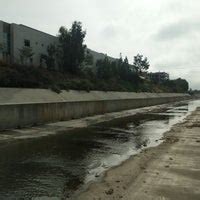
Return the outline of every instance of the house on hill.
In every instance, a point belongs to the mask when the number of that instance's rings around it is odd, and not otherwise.
[[[169,74],[165,72],[157,72],[153,73],[149,73],[148,75],[150,80],[156,83],[161,83],[167,80],[169,80]]]

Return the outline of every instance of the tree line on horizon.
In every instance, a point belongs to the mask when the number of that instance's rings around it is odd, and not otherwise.
[[[86,35],[86,31],[83,31],[81,22],[75,21],[72,26],[69,30],[65,27],[61,26],[59,30],[58,35],[59,44],[56,46],[52,44],[47,47],[47,54],[41,54],[41,61],[44,60],[48,69],[52,71],[56,70],[72,74],[78,74],[84,65],[93,65],[94,59],[87,47],[84,43],[84,40]],[[143,55],[138,54],[138,55],[134,57],[134,61],[133,66],[129,65],[128,58],[123,59],[120,53],[120,58],[115,60],[116,61],[112,61],[112,65],[118,65],[122,73],[129,71],[142,72],[142,70],[146,70],[150,67],[147,57],[143,58]],[[25,60],[30,60],[34,54],[31,47],[24,47],[21,49],[19,49],[22,64],[26,63]],[[97,60],[96,66],[100,67],[100,66],[104,67],[111,64],[109,59],[107,55],[105,55],[105,58],[101,60]],[[115,62],[118,60],[118,64]],[[107,69],[107,70],[109,74],[109,69]],[[133,68],[129,70],[128,68]],[[101,64],[104,63],[104,66]],[[117,66],[114,67],[117,68]],[[107,74],[104,75],[107,76]]]

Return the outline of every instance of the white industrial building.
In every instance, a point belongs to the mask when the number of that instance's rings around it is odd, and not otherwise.
[[[50,44],[54,44],[54,45],[58,44],[58,38],[55,36],[46,33],[27,26],[20,24],[11,23],[11,24],[0,20],[0,60],[2,60],[5,62],[22,64],[21,61],[22,63],[20,56],[20,49],[24,48],[25,47],[32,49],[33,55],[30,60],[29,59],[27,64],[35,66],[39,66],[41,65],[41,55],[43,54],[47,54],[47,48]],[[89,50],[91,54],[92,54],[94,59],[94,64],[97,59],[103,59],[105,56],[105,54],[96,52],[92,50]],[[114,58],[109,57],[109,59],[114,60]],[[45,64],[43,63],[42,63],[43,66]]]
[[[54,36],[20,24],[19,25],[14,23],[10,24],[2,21],[0,21],[0,59],[7,62],[12,63],[20,63],[21,61],[20,54],[20,50],[24,47],[31,48],[33,53],[34,53],[32,57],[29,61],[29,64],[36,65],[34,66],[39,66],[41,61],[41,54],[47,54],[47,46],[51,44],[55,44],[58,42],[58,38]]]

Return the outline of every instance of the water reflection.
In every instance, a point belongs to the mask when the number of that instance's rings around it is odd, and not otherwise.
[[[131,155],[135,154],[144,148],[157,145],[160,138],[162,138],[164,132],[170,129],[171,126],[181,120],[193,109],[197,106],[197,103],[192,102],[188,104],[184,104],[174,107],[170,107],[165,110],[147,114],[140,114],[122,119],[99,124],[95,126],[47,137],[18,142],[14,144],[10,144],[0,149],[0,199],[35,199],[39,198],[50,199],[60,199],[68,197],[82,185],[96,177],[107,168],[118,164],[129,157]]]

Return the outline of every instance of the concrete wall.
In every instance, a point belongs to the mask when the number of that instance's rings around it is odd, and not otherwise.
[[[190,97],[186,94],[165,94],[161,93],[157,94],[153,93],[139,93],[117,92],[105,92],[93,91],[89,93],[82,91],[70,91],[68,92],[64,91],[60,94],[55,93],[49,90],[31,89],[18,89],[0,88],[0,130],[18,127],[28,126],[42,124],[46,123],[73,119],[93,115],[119,111],[131,109],[141,107],[154,105],[176,101],[185,99]]]
[[[3,46],[3,23],[4,22],[0,21],[0,49],[2,44]],[[3,58],[1,48],[0,50],[0,60]]]
[[[11,59],[10,61],[10,44],[11,40],[10,35],[10,24],[6,23],[7,22],[0,21],[0,60],[4,60],[2,61],[10,63]]]
[[[3,47],[3,21],[0,21],[0,60],[4,59],[3,58],[2,51],[1,47]]]
[[[0,20],[0,60],[3,60],[3,49],[1,48],[3,48],[5,44],[4,43],[3,29],[3,21]]]

